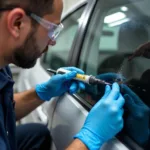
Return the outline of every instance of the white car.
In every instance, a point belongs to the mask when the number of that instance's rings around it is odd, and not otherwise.
[[[150,98],[150,88],[149,84],[150,80],[150,75],[148,76],[150,65],[150,61],[148,56],[143,55],[145,51],[143,51],[136,56],[132,61],[128,61],[129,56],[132,55],[136,48],[149,40],[150,34],[150,10],[149,8],[150,4],[149,0],[89,0],[85,0],[70,10],[67,14],[63,16],[62,22],[64,25],[64,29],[57,40],[57,45],[51,48],[43,57],[39,59],[35,67],[28,70],[22,70],[19,79],[17,86],[18,93],[32,88],[37,84],[48,80],[51,75],[47,72],[47,68],[55,69],[55,70],[63,66],[75,66],[84,70],[86,74],[96,76],[99,74],[111,72],[120,73],[124,76],[131,82],[130,87],[143,101],[149,108],[150,102],[148,101]],[[100,99],[103,94],[104,90],[94,90],[90,92],[86,91],[81,91],[74,95],[69,95],[67,92],[64,96],[55,98],[39,107],[26,117],[21,120],[21,123],[38,122],[46,124],[51,132],[54,146],[52,150],[56,149],[61,150],[65,149],[72,141],[75,134],[79,131],[82,126],[89,111],[96,102]],[[128,130],[126,127],[126,121],[128,121],[125,116],[125,127],[121,133],[117,135],[117,137],[104,144],[102,150],[127,150],[131,149],[135,150],[146,149],[150,149],[150,148],[147,140],[144,145],[140,145]],[[125,108],[125,115],[129,113]],[[143,126],[139,129],[144,132]],[[149,52],[149,46],[146,50]]]

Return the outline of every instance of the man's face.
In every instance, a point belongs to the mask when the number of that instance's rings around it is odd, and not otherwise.
[[[35,35],[35,31],[33,30],[28,36],[24,43],[20,47],[16,48],[13,54],[13,63],[18,66],[24,68],[29,68],[33,67],[36,63],[37,58],[39,58],[40,54],[40,50],[37,44],[37,42],[34,35]]]
[[[40,25],[39,25],[36,27],[32,26],[32,28],[26,39],[21,46],[20,46],[16,48],[15,49],[12,56],[12,60],[14,64],[20,67],[25,68],[29,68],[33,67],[36,63],[37,59],[45,52],[48,50],[48,46],[51,45],[55,45],[55,42],[50,39],[49,40],[48,34],[48,30],[44,28]],[[62,7],[63,9],[62,1],[60,0],[55,0],[54,3],[54,9],[53,13],[50,14],[43,17],[44,19],[54,23],[57,24],[59,24],[61,19]]]

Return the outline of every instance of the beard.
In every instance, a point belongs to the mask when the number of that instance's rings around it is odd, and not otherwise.
[[[37,45],[36,40],[34,36],[36,31],[35,28],[28,36],[26,40],[23,45],[15,49],[13,56],[13,63],[17,66],[22,68],[27,69],[34,67],[38,58],[39,58],[41,54],[40,50]]]

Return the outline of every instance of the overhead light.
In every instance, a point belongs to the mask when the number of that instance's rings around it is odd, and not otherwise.
[[[78,23],[78,24],[82,21],[80,17],[77,21]]]
[[[81,17],[77,20],[78,24],[82,22],[83,21],[83,17]]]
[[[109,24],[123,19],[127,17],[126,16],[123,12],[119,12],[115,13],[105,17],[104,22],[105,23]]]
[[[124,6],[120,8],[122,9],[121,10],[125,12],[128,11],[128,7]]]
[[[109,27],[112,27],[120,25],[126,22],[130,21],[130,19],[128,18],[124,18],[126,19],[123,19],[119,21],[117,21],[113,23],[109,24]]]

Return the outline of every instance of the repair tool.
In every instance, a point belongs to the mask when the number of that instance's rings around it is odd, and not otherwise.
[[[88,84],[93,85],[100,84],[111,85],[113,85],[109,83],[104,81],[104,80],[97,79],[97,78],[91,75],[77,74],[75,78],[73,79],[76,80],[81,81]],[[56,71],[52,69],[47,69],[48,72],[55,74],[63,74],[68,73],[71,71],[61,68]]]

